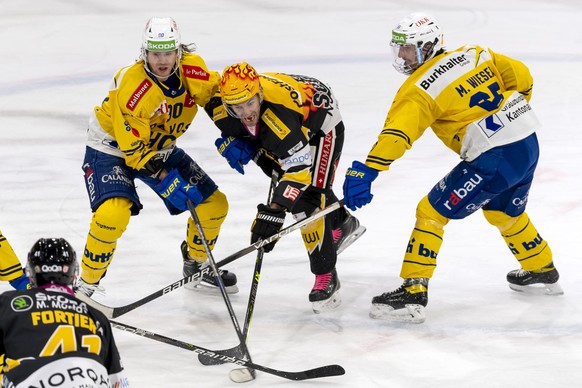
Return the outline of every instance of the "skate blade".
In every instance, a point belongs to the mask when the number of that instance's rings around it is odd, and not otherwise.
[[[341,297],[338,290],[329,298],[325,300],[321,301],[312,302],[312,309],[315,314],[319,314],[323,312],[327,312],[331,311],[335,309],[341,305]]]
[[[378,304],[372,304],[369,316],[374,319],[380,319],[394,322],[419,324],[424,322],[426,318],[424,310],[424,306],[417,304],[411,304],[405,305],[405,308],[397,309],[396,310],[389,306]]]
[[[358,239],[366,232],[366,228],[364,226],[360,225],[349,237],[345,239],[339,247],[338,246],[337,253],[338,255],[351,245]]]
[[[524,286],[517,285],[509,283],[509,286],[512,290],[526,294],[533,295],[563,295],[564,293],[561,287],[558,283],[548,284],[536,284]]]
[[[216,286],[209,284],[205,282],[201,282],[200,284],[196,284],[190,283],[185,284],[184,287],[185,288],[192,291],[201,293],[203,294],[216,295],[220,294],[220,289]],[[227,294],[235,294],[239,292],[239,289],[237,285],[229,286],[224,288]]]

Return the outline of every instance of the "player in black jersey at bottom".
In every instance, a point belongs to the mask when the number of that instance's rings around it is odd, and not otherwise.
[[[40,238],[29,251],[26,272],[33,288],[27,290],[8,291],[0,295],[0,355],[4,355],[2,386],[11,388],[28,387],[59,387],[64,388],[129,387],[128,381],[122,374],[123,369],[109,322],[103,314],[75,297],[71,287],[78,273],[78,265],[75,252],[67,241],[61,238]]]

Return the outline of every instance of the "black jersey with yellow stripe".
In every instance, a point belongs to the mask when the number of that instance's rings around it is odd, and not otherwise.
[[[260,78],[263,100],[261,106],[259,123],[256,132],[252,133],[245,127],[239,119],[229,115],[217,93],[206,107],[206,111],[223,134],[252,141],[258,148],[263,149],[282,165],[284,171],[273,197],[273,202],[280,204],[290,210],[300,195],[311,183],[312,160],[306,157],[304,161],[285,164],[294,155],[309,148],[320,136],[328,131],[341,120],[333,94],[327,85],[312,77],[279,73],[261,73]]]

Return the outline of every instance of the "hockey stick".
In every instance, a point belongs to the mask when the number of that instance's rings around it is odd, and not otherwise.
[[[264,251],[262,247],[258,249],[248,302],[243,329],[243,335],[246,343],[248,337],[248,333],[256,299]],[[201,364],[209,366],[223,364],[225,361],[218,359],[199,353],[198,358]],[[220,351],[221,353],[237,357],[242,357],[243,351],[241,344],[234,347]],[[273,171],[269,188],[267,204],[270,204],[272,195],[278,179],[278,175],[277,172]]]
[[[210,274],[211,268],[207,266],[198,272],[183,278],[141,299],[126,305],[115,307],[108,306],[100,303],[81,293],[76,294],[77,298],[99,310],[105,314],[108,318],[116,318],[125,314],[164,295],[177,289],[188,283],[198,279],[204,274]],[[343,204],[343,199],[338,202],[330,205],[320,211],[305,219],[295,223],[275,234],[265,239],[250,245],[236,252],[216,263],[218,269],[268,244],[289,234],[313,221],[330,213],[340,208]]]
[[[346,374],[344,368],[336,364],[328,365],[308,370],[296,372],[290,372],[270,368],[242,359],[223,354],[192,344],[141,329],[122,323],[110,320],[112,327],[122,330],[147,338],[161,342],[200,354],[206,354],[212,357],[223,359],[227,362],[260,371],[291,380],[303,380],[326,377],[338,376]],[[237,382],[245,382],[243,381],[234,381]]]
[[[187,200],[187,205],[197,229],[204,247],[209,265],[212,269],[215,278],[226,306],[235,330],[240,342],[240,346],[244,354],[249,362],[252,362],[251,356],[247,346],[245,337],[243,334],[229,297],[224,288],[224,285],[204,232],[202,225],[195,209],[195,206],[191,200]],[[254,380],[256,376],[254,369],[244,368],[231,370],[230,376],[231,380],[238,382],[242,382]]]

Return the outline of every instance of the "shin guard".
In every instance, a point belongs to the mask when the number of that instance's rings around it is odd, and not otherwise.
[[[196,212],[200,221],[208,245],[211,251],[216,244],[220,231],[221,226],[225,219],[228,212],[228,202],[225,195],[217,189],[212,195],[196,207]],[[187,236],[188,250],[189,257],[199,262],[206,262],[207,256],[202,239],[194,222],[191,216],[188,220]]]
[[[416,214],[416,223],[408,243],[400,275],[403,279],[412,278],[431,278],[436,267],[436,262],[438,253],[442,244],[444,233],[444,226],[448,223],[449,219],[439,214],[429,202],[426,196],[420,202],[417,207]]]
[[[11,281],[16,279],[20,277],[24,274],[21,264],[13,249],[0,230],[0,281]]]
[[[540,235],[525,212],[516,217],[512,217],[500,211],[483,211],[484,215],[488,222],[497,227],[511,252],[519,262],[522,268],[527,271],[533,271],[542,268],[551,263],[553,259],[551,250],[548,244]]]
[[[83,254],[81,265],[82,270],[81,277],[87,284],[94,284],[98,283],[105,273],[111,263],[116,246],[118,240],[126,229],[130,219],[132,203],[128,198],[116,197],[107,200],[97,209],[93,215]]]

